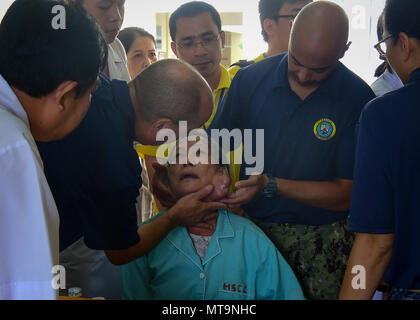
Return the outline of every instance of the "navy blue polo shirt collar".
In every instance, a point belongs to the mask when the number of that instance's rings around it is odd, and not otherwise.
[[[409,81],[408,81],[409,83],[419,81],[420,79],[420,68],[417,69],[411,73],[410,78],[409,76]]]
[[[319,92],[336,97],[340,97],[340,91],[336,89],[338,89],[342,80],[338,69],[343,67],[339,61],[336,67],[325,81],[321,85],[315,92]],[[272,89],[280,87],[287,88],[291,91],[290,85],[288,79],[288,54],[286,53],[280,62],[276,70],[275,74],[276,76],[273,82]]]
[[[275,74],[275,78],[273,82],[272,89],[278,88],[279,87],[290,88],[290,85],[288,81],[288,54],[286,53],[278,65],[274,74]]]

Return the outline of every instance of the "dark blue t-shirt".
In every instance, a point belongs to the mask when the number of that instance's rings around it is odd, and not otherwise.
[[[130,98],[127,84],[122,81],[111,81],[101,75],[101,84],[92,97],[91,105],[82,123],[70,134],[60,141],[48,143],[39,143],[38,146],[44,163],[46,176],[56,202],[60,218],[60,250],[63,250],[83,236],[88,247],[99,250],[115,250],[128,248],[138,243],[136,201],[141,183],[141,168],[137,154],[133,146],[135,127],[135,114]]]
[[[264,129],[264,172],[279,178],[304,181],[331,181],[335,178],[352,179],[353,173],[355,139],[354,135],[355,127],[363,107],[367,102],[374,98],[374,94],[366,83],[340,63],[332,73],[315,92],[303,101],[291,90],[287,76],[288,72],[287,53],[268,58],[239,71],[232,83],[222,109],[213,122],[211,129],[230,129],[239,128],[242,132],[246,129],[252,129],[255,139],[257,129]],[[251,216],[264,221],[313,225],[323,225],[346,219],[349,212],[335,212],[317,208],[283,197],[265,198],[258,194],[255,199],[243,208]],[[247,179],[244,169],[255,166],[244,164],[244,158],[241,170],[241,179]],[[253,151],[255,156],[256,145],[254,140]]]
[[[363,111],[358,129],[358,134],[352,202],[350,216],[350,230],[356,232],[374,234],[394,234],[395,238],[392,258],[384,277],[385,281],[399,288],[410,289],[420,289],[420,211],[419,207],[420,187],[420,68],[411,75],[408,85],[402,88],[370,102]]]

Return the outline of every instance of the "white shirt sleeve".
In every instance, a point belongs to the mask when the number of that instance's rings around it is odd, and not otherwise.
[[[53,289],[52,282],[53,278],[52,267],[58,263],[58,233],[59,219],[56,206],[42,169],[41,161],[34,152],[35,145],[31,147],[32,143],[23,138],[22,140],[6,145],[0,146],[0,299],[17,299],[21,300],[34,299],[57,299],[57,291]]]
[[[124,48],[122,44],[117,37],[112,43],[108,45],[108,65],[111,79],[114,80],[114,79],[129,82],[131,79],[128,68],[127,56]]]

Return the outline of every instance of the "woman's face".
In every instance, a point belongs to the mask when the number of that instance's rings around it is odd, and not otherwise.
[[[153,63],[157,61],[156,49],[153,41],[151,38],[147,37],[136,36],[136,38],[133,43],[128,53],[127,52],[128,65],[131,78],[133,79],[148,66]]]
[[[168,170],[169,185],[177,198],[196,192],[209,185],[213,185],[214,189],[212,193],[203,200],[208,201],[217,201],[227,196],[231,181],[227,167],[220,167],[215,164],[211,164],[212,160],[211,155],[211,150],[205,147],[206,142],[201,141],[197,143],[188,141],[188,151],[178,146],[176,153],[176,164],[169,165]],[[190,161],[192,156],[197,156],[196,160]],[[194,153],[190,150],[192,146],[195,146]],[[179,164],[186,160],[187,164]],[[199,162],[194,165],[192,162]]]

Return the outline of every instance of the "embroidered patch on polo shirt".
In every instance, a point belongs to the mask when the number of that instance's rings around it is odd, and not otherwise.
[[[336,127],[333,121],[325,118],[320,120],[315,124],[314,129],[314,133],[317,138],[324,141],[332,139],[335,136],[336,132]]]

